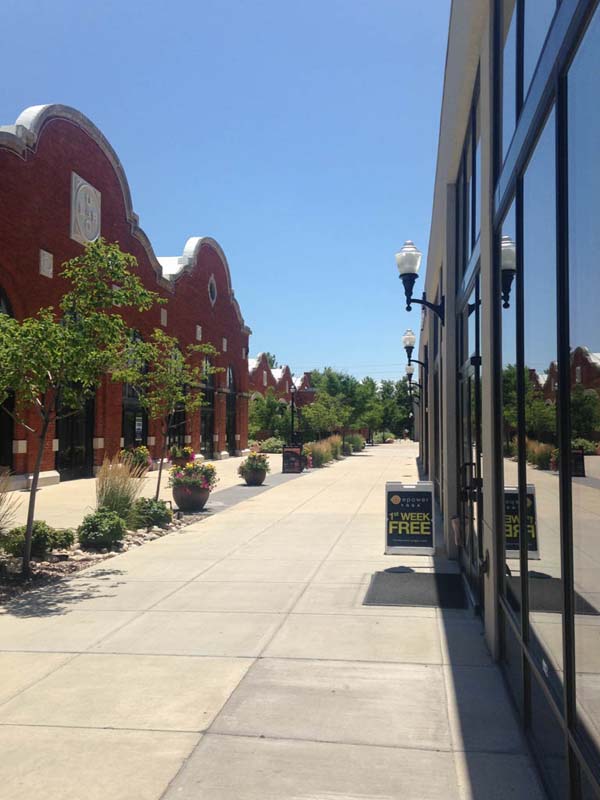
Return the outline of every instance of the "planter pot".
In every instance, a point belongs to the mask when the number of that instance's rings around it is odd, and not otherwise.
[[[172,465],[175,466],[181,466],[181,467],[185,466],[188,461],[189,460],[184,457],[173,457],[171,460]]]
[[[266,477],[266,470],[260,470],[252,470],[247,472],[245,476],[245,480],[247,485],[252,486],[258,486],[262,485]]]
[[[199,486],[185,486],[181,485],[172,487],[173,497],[178,509],[182,511],[197,512],[203,510],[210,494],[210,489],[205,489]]]

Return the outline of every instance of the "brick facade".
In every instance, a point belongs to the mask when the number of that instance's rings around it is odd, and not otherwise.
[[[58,274],[62,263],[81,254],[84,244],[73,238],[72,197],[77,176],[91,187],[87,193],[100,193],[99,234],[137,258],[139,275],[145,285],[167,299],[166,317],[159,306],[144,314],[129,312],[126,320],[145,337],[156,327],[178,338],[182,346],[199,342],[212,343],[219,352],[215,364],[224,370],[215,375],[213,442],[216,457],[228,450],[242,451],[247,445],[249,376],[247,359],[250,330],[246,327],[233,292],[229,268],[224,254],[217,242],[209,238],[192,238],[186,243],[182,256],[158,259],[133,210],[128,184],[120,162],[102,133],[80,113],[63,105],[28,108],[13,125],[0,129],[0,291],[6,296],[11,312],[19,319],[34,314],[41,306],[58,304],[66,286]],[[107,379],[98,390],[91,428],[94,465],[118,450],[122,442],[123,388]],[[18,427],[13,431],[13,472],[20,473],[31,471],[35,441],[26,430]],[[201,426],[199,413],[186,421],[185,438],[198,451],[203,444],[200,439]],[[51,472],[58,463],[56,432],[51,431],[42,469]],[[156,427],[150,422],[147,432],[151,452],[157,456],[161,447]],[[227,442],[227,408],[231,419],[235,416],[235,432]],[[52,258],[53,278],[41,274]],[[228,370],[233,379],[233,388],[227,384]],[[226,399],[235,396],[235,403]]]

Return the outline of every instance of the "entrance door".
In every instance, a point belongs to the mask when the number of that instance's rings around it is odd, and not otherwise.
[[[236,431],[236,389],[233,371],[230,367],[227,374],[227,383],[228,393],[226,396],[226,434],[228,451],[230,455],[235,455],[236,447],[236,441],[235,437]]]
[[[94,418],[94,401],[90,400],[80,412],[57,420],[57,437],[59,441],[59,447],[56,457],[56,468],[62,480],[69,480],[93,476],[93,440]]]
[[[205,458],[210,459],[214,458],[214,413],[215,393],[213,388],[205,388],[203,391],[203,404],[200,410],[201,432],[201,453]]]
[[[479,366],[469,363],[462,371],[459,387],[460,414],[459,421],[460,431],[459,454],[459,503],[461,520],[462,540],[460,551],[461,564],[477,602],[481,604],[483,600],[481,581],[481,567],[483,556],[481,529],[482,519],[481,438],[481,412]]]
[[[14,398],[11,394],[0,408],[0,472],[12,469],[13,463],[13,455],[12,451],[14,426],[13,419],[4,409],[5,408],[11,412],[14,408]]]

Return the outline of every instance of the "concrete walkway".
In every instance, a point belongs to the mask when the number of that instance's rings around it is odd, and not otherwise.
[[[21,800],[42,796],[50,800],[315,800],[542,799],[542,794],[498,672],[486,652],[479,623],[465,612],[443,613],[431,608],[366,608],[361,605],[372,571],[402,564],[433,570],[433,558],[383,556],[383,484],[387,479],[415,479],[413,444],[383,445],[325,469],[308,473],[245,501],[199,524],[120,556],[61,585],[20,600],[0,617],[0,797]]]

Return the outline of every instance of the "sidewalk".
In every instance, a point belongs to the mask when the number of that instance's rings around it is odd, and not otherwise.
[[[35,518],[43,520],[55,527],[66,527],[77,528],[85,515],[96,509],[96,479],[89,478],[59,483],[40,488],[37,495]],[[227,459],[216,461],[210,461],[216,468],[219,481],[216,492],[232,487],[244,482],[238,476],[237,469],[244,457],[232,457]],[[21,501],[15,517],[15,525],[22,525],[26,523],[29,497],[29,491],[20,490],[12,493]],[[154,470],[146,475],[140,497],[154,497],[158,478],[158,470]],[[161,482],[160,498],[172,502],[172,490],[168,485],[168,467],[164,467]],[[281,474],[282,455],[270,455],[271,475]]]
[[[27,800],[38,795],[53,800],[334,800],[454,800],[541,800],[542,795],[499,673],[487,655],[479,622],[466,612],[443,612],[429,608],[368,608],[361,605],[372,571],[402,564],[419,569],[433,569],[433,558],[383,556],[383,482],[392,479],[416,479],[414,444],[378,446],[328,468],[310,472],[227,509],[180,534],[163,537],[54,587],[20,599],[0,619],[0,798]]]

